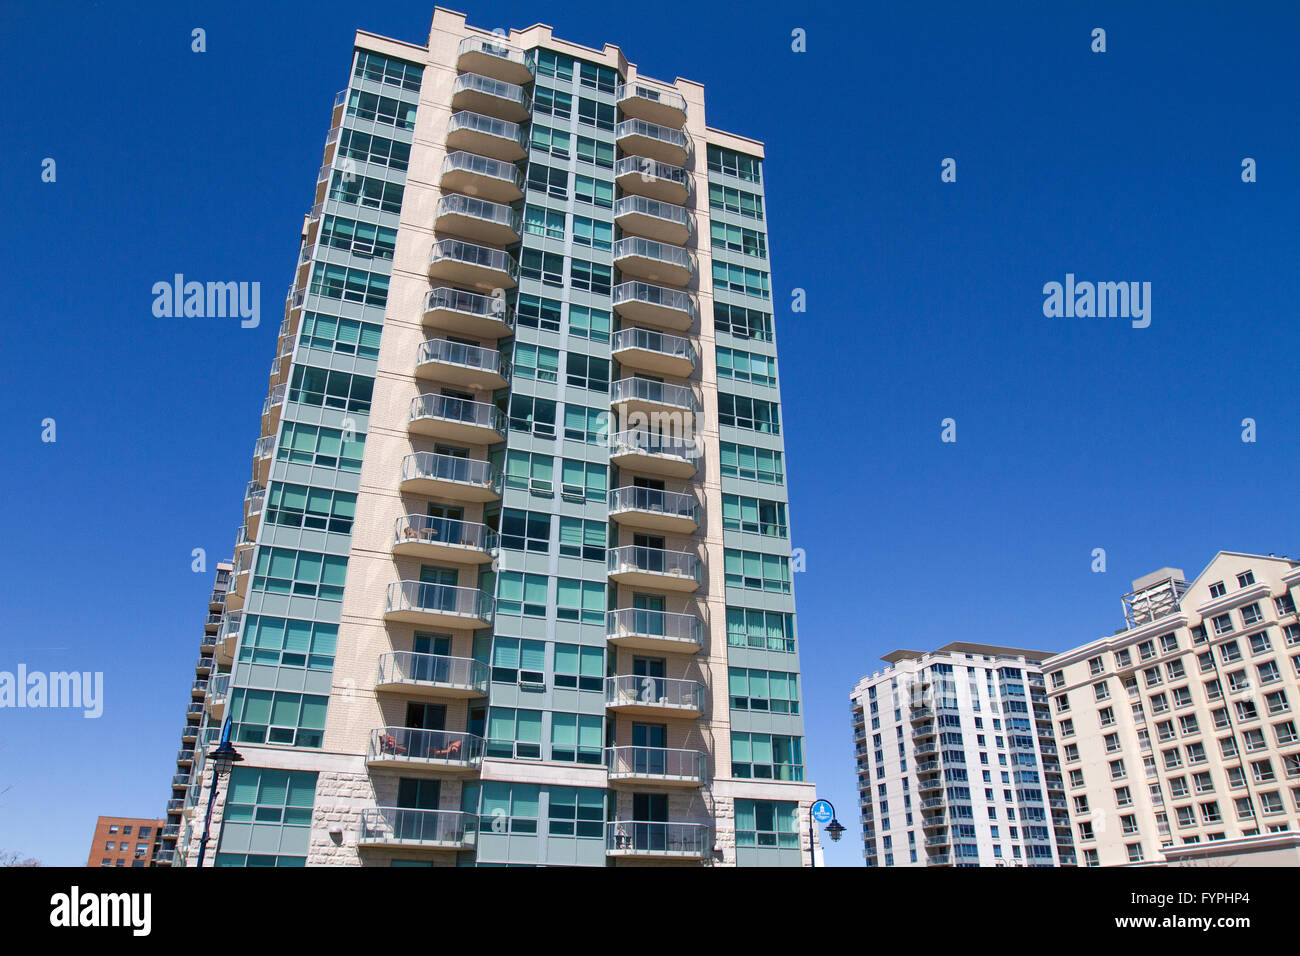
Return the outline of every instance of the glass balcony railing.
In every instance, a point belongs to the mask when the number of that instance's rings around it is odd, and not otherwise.
[[[407,580],[388,584],[386,596],[386,612],[407,611],[466,617],[487,621],[491,620],[493,612],[493,598],[479,589]]]
[[[697,750],[657,748],[637,746],[619,746],[606,749],[606,768],[611,778],[630,777],[670,778],[685,781],[702,782],[705,775],[706,755]]]
[[[386,760],[440,762],[452,764],[475,764],[481,761],[484,748],[484,738],[470,733],[388,726],[371,730],[367,754],[367,760]]]
[[[607,853],[614,855],[678,856],[696,858],[703,858],[710,849],[710,831],[707,824],[652,822],[618,820],[607,823]]]
[[[509,206],[455,193],[443,195],[437,204],[435,218],[440,219],[445,216],[454,215],[467,217],[508,228],[517,236],[520,230],[521,213]]]
[[[497,535],[482,524],[422,514],[400,516],[396,522],[394,544],[422,543],[490,552],[497,548]]]
[[[481,370],[494,373],[508,379],[510,364],[496,349],[489,349],[443,339],[428,339],[421,343],[417,355],[417,366],[434,363],[458,366],[469,369]]]
[[[610,574],[633,572],[653,573],[673,577],[687,578],[699,583],[701,563],[696,553],[630,545],[607,550],[607,567]]]
[[[439,847],[455,849],[471,846],[475,843],[477,819],[475,814],[450,810],[432,810],[391,807],[364,808],[361,817],[359,839],[361,843]]]
[[[444,239],[432,244],[429,262],[431,266],[441,262],[451,262],[506,274],[513,280],[517,279],[518,271],[517,263],[505,251],[454,239]],[[489,314],[498,314],[500,310],[495,306]],[[426,311],[430,310],[426,303]],[[481,296],[477,298],[489,298]]]
[[[704,687],[698,681],[638,675],[608,676],[605,681],[605,701],[607,707],[634,706],[645,706],[694,711],[702,711],[704,704]]]
[[[457,76],[453,84],[453,98],[456,94],[469,92],[491,96],[517,104],[527,110],[530,106],[530,98],[522,86],[474,73],[464,73]]]
[[[621,140],[634,136],[652,140],[690,153],[691,139],[685,130],[663,126],[645,120],[633,118],[617,123],[615,131],[616,139]]]
[[[637,637],[675,641],[698,646],[702,643],[703,629],[701,619],[696,615],[635,608],[623,608],[607,611],[606,624],[607,638],[613,639]]]
[[[276,435],[267,435],[259,438],[255,445],[254,454],[254,458],[258,460],[268,458],[272,456],[275,449],[276,439]]]
[[[632,257],[649,259],[692,272],[693,268],[689,253],[685,248],[640,237],[631,236],[617,240],[613,247],[613,258],[616,263],[621,259]]]
[[[690,387],[642,378],[634,377],[611,382],[610,397],[611,403],[630,402],[641,402],[684,409],[694,412],[699,408],[695,396]]]
[[[448,136],[463,130],[470,132],[492,136],[518,145],[521,150],[527,150],[521,126],[516,123],[465,110],[461,110],[451,114],[448,123]]]
[[[631,98],[642,99],[675,110],[686,111],[686,102],[683,96],[675,91],[662,90],[639,83],[619,83],[616,89],[616,100],[621,101]]]
[[[504,184],[512,184],[522,193],[525,181],[523,173],[515,164],[463,151],[454,151],[446,155],[442,168],[443,176],[455,171],[497,180]]]
[[[471,36],[464,39],[458,47],[458,61],[463,59],[472,63],[471,58],[491,58],[513,66],[522,68],[530,75],[535,72],[535,63],[523,50],[498,39],[478,36]]]
[[[513,311],[506,306],[503,299],[464,291],[446,287],[439,287],[430,290],[426,295],[424,306],[424,312],[447,311],[473,317],[492,319],[503,323],[513,329],[514,321]],[[452,243],[456,240],[444,240]]]
[[[403,482],[419,479],[450,482],[486,489],[500,490],[501,474],[492,464],[487,461],[426,452],[418,452],[403,457],[401,476]]]
[[[633,454],[637,453],[675,458],[693,462],[699,458],[699,447],[693,439],[673,435],[633,429],[615,433],[610,436],[611,455]]]
[[[611,351],[615,353],[633,350],[652,352],[662,356],[688,361],[693,368],[696,364],[697,358],[695,348],[688,339],[670,334],[632,327],[616,331],[611,340]]]
[[[403,651],[381,653],[378,666],[378,681],[379,685],[392,684],[424,684],[469,689],[481,694],[487,695],[489,671],[485,663],[472,659]]]
[[[636,195],[628,195],[615,200],[614,213],[616,219],[631,215],[642,215],[659,219],[684,227],[693,232],[694,224],[694,215],[683,206],[657,200],[648,197]]]
[[[262,414],[265,418],[273,409],[277,408],[283,404],[287,388],[287,384],[283,383],[274,387],[264,402]]]
[[[489,429],[504,437],[507,429],[506,416],[495,405],[433,393],[425,393],[413,399],[410,406],[410,422],[426,419],[433,419]]]
[[[684,494],[637,486],[627,486],[610,490],[608,494],[608,509],[611,514],[629,511],[645,512],[693,521],[698,521],[698,500],[692,495]]]
[[[208,693],[209,699],[213,701],[224,701],[228,694],[231,674],[227,673],[217,675],[212,681]]]
[[[612,303],[616,308],[622,303],[638,303],[683,312],[693,321],[695,317],[695,307],[689,295],[685,292],[642,282],[623,282],[613,288]]]

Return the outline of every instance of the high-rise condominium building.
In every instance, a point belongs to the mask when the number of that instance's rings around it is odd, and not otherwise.
[[[1073,864],[1075,860],[1040,663],[1047,653],[956,641],[930,653],[898,649],[882,659],[891,666],[862,679],[851,694],[865,858],[868,866],[1049,866]]]
[[[1113,635],[1044,660],[1081,864],[1110,865],[1164,861],[1167,849],[1181,861],[1207,857],[1198,845],[1223,841],[1225,854],[1262,859],[1278,834],[1300,830],[1300,739],[1295,708],[1300,707],[1300,628],[1296,614],[1300,561],[1221,551],[1190,585],[1180,570],[1166,568],[1133,582],[1133,591],[1123,598],[1127,626]]]
[[[207,864],[807,864],[812,785],[806,782],[761,143],[707,127],[703,87],[642,77],[616,46],[592,49],[555,39],[544,25],[500,36],[467,26],[463,15],[436,10],[427,47],[358,32],[347,88],[338,94],[271,373],[217,661],[232,663],[225,708],[243,762],[220,781]],[[213,772],[204,768],[186,850],[192,862]]]
[[[164,822],[159,819],[98,816],[86,865],[108,867],[147,867],[153,862],[158,848],[159,830]]]

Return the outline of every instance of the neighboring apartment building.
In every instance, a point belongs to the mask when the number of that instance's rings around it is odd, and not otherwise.
[[[1055,866],[1075,863],[1049,711],[1046,706],[1041,662],[1048,653],[955,641],[931,653],[898,649],[882,659],[892,666],[862,679],[851,694],[865,860],[868,866]]]
[[[201,789],[201,772],[206,752],[219,736],[222,707],[228,687],[235,637],[225,625],[225,597],[232,582],[233,562],[218,562],[195,666],[195,674],[185,712],[176,769],[172,779],[172,794],[166,805],[166,820],[161,829],[158,849],[154,861],[157,866],[182,864],[188,848],[187,831],[191,826]],[[245,539],[242,527],[236,540]]]
[[[595,50],[556,39],[545,25],[498,36],[466,26],[464,15],[436,10],[427,47],[358,32],[348,88],[337,95],[294,285],[287,298],[218,647],[234,664],[217,712],[229,712],[242,762],[220,783],[207,865],[808,864],[811,784],[807,783],[760,142],[708,128],[701,85],[643,78],[615,46]],[[195,767],[193,813],[176,854],[193,865],[213,772]]]
[[[87,861],[86,866],[123,867],[147,867],[153,862],[163,821],[159,819],[98,816],[96,825]]]
[[[1300,831],[1300,738],[1296,708],[1300,706],[1300,627],[1296,614],[1300,561],[1272,556],[1220,552],[1190,585],[1178,569],[1166,568],[1133,582],[1133,591],[1123,598],[1127,627],[1115,634],[1044,660],[1081,865],[1161,863],[1168,848],[1171,863],[1211,861],[1214,850],[1197,846],[1224,841],[1225,859],[1287,859],[1285,832]]]

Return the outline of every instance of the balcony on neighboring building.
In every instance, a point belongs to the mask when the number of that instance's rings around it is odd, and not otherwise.
[[[681,534],[693,534],[698,528],[698,517],[699,507],[697,498],[693,495],[637,486],[625,486],[609,490],[608,496],[608,512],[610,517],[620,525]]]
[[[453,80],[451,107],[453,111],[468,111],[489,116],[516,123],[522,123],[530,117],[531,98],[522,86],[475,73],[462,73]]]
[[[460,774],[475,772],[482,762],[484,738],[470,733],[389,726],[372,729],[369,740],[366,759],[368,766],[399,771],[403,773]]]
[[[194,750],[191,748],[184,748],[177,751],[177,765],[183,767],[192,766],[194,759]]]
[[[451,113],[448,121],[446,146],[448,151],[464,151],[508,162],[516,162],[528,155],[521,126],[513,122],[465,110]]]
[[[688,331],[695,321],[696,310],[690,295],[683,291],[637,281],[622,282],[613,288],[612,303],[619,315],[628,321],[655,326],[677,332]]]
[[[660,718],[671,717],[697,718],[702,714],[704,707],[704,686],[698,681],[636,675],[619,675],[605,678],[605,703],[607,710],[628,715]]]
[[[703,641],[703,628],[701,619],[695,614],[677,613],[629,607],[611,610],[606,613],[606,637],[610,644],[631,649],[660,652],[694,654],[701,649]]]
[[[443,195],[436,206],[434,226],[438,232],[445,232],[475,242],[503,246],[518,242],[520,238],[521,213],[509,206],[474,197],[453,193]]]
[[[516,84],[526,84],[532,81],[534,72],[532,60],[523,50],[511,45],[496,37],[471,36],[464,39],[458,47],[457,69],[462,72],[471,72]]]
[[[694,436],[681,436],[638,429],[628,429],[610,435],[610,463],[633,472],[666,477],[691,478],[697,472],[700,450]]]
[[[625,116],[642,119],[657,125],[680,129],[686,122],[686,101],[681,94],[673,90],[663,90],[641,82],[619,83],[616,92],[617,105]]]
[[[686,425],[691,424],[698,409],[698,402],[692,389],[687,386],[639,377],[631,377],[612,382],[610,389],[610,404],[617,409],[621,422],[630,423],[635,415],[644,416],[643,421],[648,423],[656,420],[655,416],[670,416]]]
[[[205,620],[205,632],[214,635],[219,628],[224,615],[220,613],[209,613]],[[224,605],[224,591],[223,593],[223,607]]]
[[[510,364],[498,350],[433,337],[421,343],[418,349],[415,374],[419,378],[471,389],[486,390],[502,388],[509,382]]]
[[[626,327],[615,332],[611,339],[611,355],[624,367],[655,374],[661,374],[679,378],[686,378],[693,372],[697,361],[696,349],[688,339],[656,331],[631,327]]]
[[[674,286],[684,286],[690,281],[694,268],[689,252],[683,247],[635,236],[618,239],[613,245],[613,259],[623,276],[641,279],[654,283],[664,283]]]
[[[426,295],[423,314],[423,323],[426,327],[453,334],[482,339],[497,339],[510,335],[514,327],[514,314],[505,304],[504,296],[483,295],[447,287],[430,289]]]
[[[491,562],[497,548],[497,535],[483,524],[424,514],[410,514],[396,520],[393,547],[394,554],[411,556],[436,561],[475,565]]]
[[[682,787],[699,787],[705,780],[707,759],[703,752],[690,749],[677,749],[635,746],[606,747],[606,767],[609,781],[639,786],[650,785]]]
[[[458,150],[448,154],[443,161],[440,184],[444,191],[456,192],[497,203],[510,204],[524,197],[524,176],[515,164]]]
[[[425,496],[475,502],[495,501],[501,497],[501,473],[490,463],[483,460],[426,452],[417,452],[403,457],[400,480],[400,491]]]
[[[183,742],[192,746],[197,739],[199,728],[197,724],[192,724],[188,723],[183,725],[181,736]]]
[[[690,195],[691,183],[690,173],[684,168],[637,156],[626,156],[617,160],[615,167],[615,181],[625,194],[638,195],[679,206],[686,203]]]
[[[473,659],[404,651],[390,651],[379,655],[376,691],[394,692],[404,696],[461,699],[487,696],[489,671],[486,663]]]
[[[691,139],[684,129],[661,125],[638,118],[630,118],[616,124],[615,134],[617,145],[625,153],[641,156],[675,166],[685,166],[691,154]]]
[[[615,200],[614,211],[616,224],[627,233],[660,242],[681,247],[689,240],[694,224],[694,217],[685,207],[638,195],[628,195]]]
[[[608,822],[606,829],[606,852],[609,857],[693,860],[703,860],[711,851],[710,826],[700,823],[647,822],[626,820]]]
[[[633,545],[607,549],[607,569],[609,579],[627,586],[686,592],[694,592],[700,587],[702,562],[696,553]]]
[[[375,807],[362,810],[358,838],[358,847],[434,851],[456,851],[474,848],[477,832],[477,818],[475,814],[456,810],[436,810],[390,807]]]
[[[411,401],[409,416],[409,430],[412,435],[420,435],[459,443],[489,445],[504,441],[507,428],[506,416],[495,405],[434,393],[427,393],[418,396]]]
[[[432,627],[475,628],[491,626],[493,616],[493,597],[477,588],[472,588],[408,580],[389,583],[386,594],[385,620]]]
[[[432,244],[427,272],[431,280],[450,282],[486,290],[510,289],[517,285],[518,267],[514,259],[505,251],[456,239],[441,239]],[[494,302],[488,307],[497,312],[501,312]],[[426,301],[426,316],[430,309]]]

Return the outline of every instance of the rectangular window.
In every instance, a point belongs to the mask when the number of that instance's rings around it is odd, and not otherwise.
[[[523,342],[516,341],[512,367],[514,376],[545,382],[558,382],[559,354],[558,350]]]
[[[576,200],[602,208],[613,208],[613,182],[598,180],[592,177],[576,174],[575,179],[574,193]]]
[[[522,293],[517,296],[516,309],[516,323],[520,326],[556,332],[560,330],[562,303],[557,300]]]
[[[501,572],[498,576],[497,586],[496,609],[498,614],[546,617],[549,579],[546,575],[528,574],[517,572]]]
[[[607,311],[576,305],[569,305],[569,332],[571,336],[597,342],[608,343],[610,336],[611,314]]]
[[[579,621],[585,624],[603,624],[605,619],[606,603],[605,584],[564,578],[557,578],[557,620]]]
[[[784,485],[782,452],[727,442],[722,442],[720,446],[720,466],[722,475],[777,485]]]
[[[722,392],[718,393],[718,414],[719,424],[771,434],[780,434],[779,405],[773,402]]]
[[[724,529],[784,538],[789,536],[786,520],[786,505],[782,502],[728,494],[722,494],[723,525]]]
[[[725,581],[727,586],[783,593],[791,593],[790,564],[787,557],[757,552],[743,551],[729,548],[724,550]]]
[[[372,359],[378,358],[382,326],[351,319],[317,314],[313,312],[304,312],[299,334],[299,342],[303,347]]]

